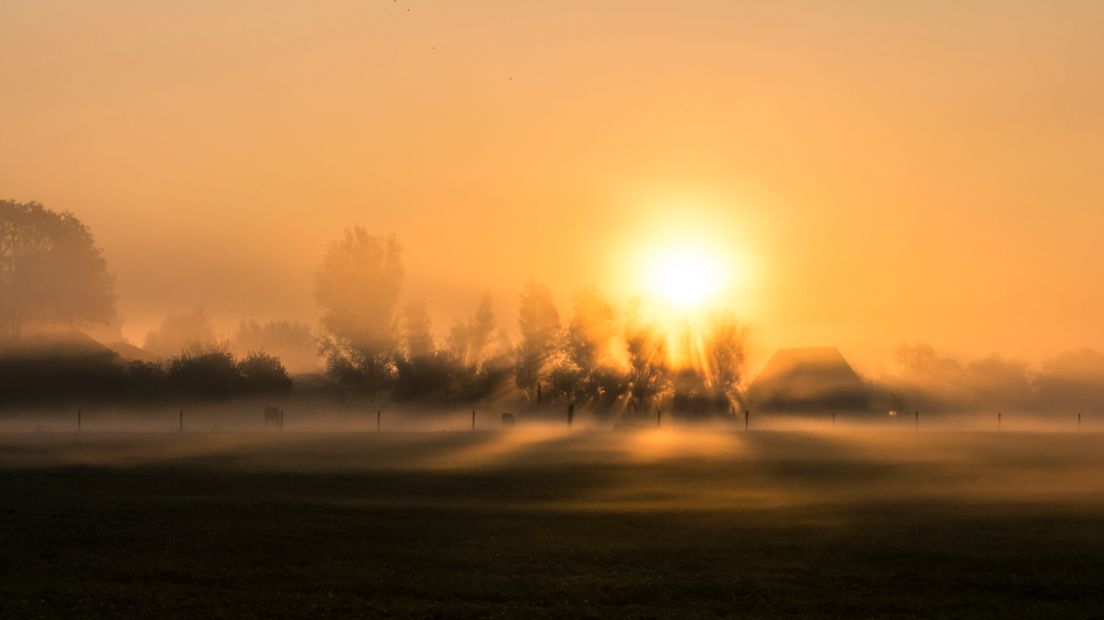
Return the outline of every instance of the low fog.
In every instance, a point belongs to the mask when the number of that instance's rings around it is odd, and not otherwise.
[[[808,505],[820,505],[819,518],[847,518],[830,507],[904,500],[938,502],[1097,502],[1104,462],[1096,445],[1099,434],[1077,434],[901,432],[855,428],[830,430],[815,422],[788,424],[786,433],[709,428],[689,429],[660,428],[630,432],[573,432],[561,426],[534,425],[508,432],[279,433],[155,432],[157,424],[144,425],[144,433],[94,432],[83,434],[0,434],[0,467],[8,471],[82,467],[141,469],[178,468],[214,474],[368,474],[401,471],[526,477],[539,483],[522,497],[482,497],[477,486],[454,498],[409,487],[393,499],[406,507],[454,502],[507,502],[510,507],[611,511],[763,509]],[[360,426],[335,419],[329,428],[314,424],[313,430],[343,431]],[[439,420],[438,430],[459,430],[460,420]],[[201,428],[213,424],[197,411],[192,424]],[[124,420],[104,418],[98,424],[125,428]]]

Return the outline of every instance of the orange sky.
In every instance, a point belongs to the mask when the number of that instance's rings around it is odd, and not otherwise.
[[[315,319],[312,276],[325,243],[350,224],[400,236],[406,251],[407,298],[425,298],[443,329],[453,314],[471,312],[483,288],[496,293],[501,319],[513,325],[517,290],[530,275],[549,284],[563,301],[579,286],[593,282],[619,298],[630,294],[651,248],[703,239],[718,247],[739,275],[723,298],[751,323],[758,357],[781,345],[837,345],[861,367],[876,369],[902,341],[923,340],[949,352],[975,356],[997,351],[1034,360],[1076,346],[1104,347],[1104,261],[1100,260],[1104,189],[1104,6],[1096,2],[786,2],[671,1],[443,2],[414,1],[284,2],[46,2],[17,0],[0,4],[0,196],[73,211],[92,227],[116,275],[126,333],[136,341],[169,310],[201,304],[228,330],[242,317]]]

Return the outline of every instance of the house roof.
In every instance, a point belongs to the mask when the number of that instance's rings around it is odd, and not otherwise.
[[[127,361],[137,360],[146,361],[157,361],[159,357],[125,341],[105,343],[99,341],[81,330],[65,327],[50,328],[41,327],[27,331],[18,342],[6,343],[0,349],[1,355],[29,358],[66,358],[96,356],[114,356]]]
[[[835,347],[817,347],[813,348],[786,348],[777,350],[749,387],[749,398],[763,409],[781,409],[866,408],[868,399],[865,385],[840,352]]]

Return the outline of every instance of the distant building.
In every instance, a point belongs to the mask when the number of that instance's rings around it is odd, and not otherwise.
[[[65,359],[99,357],[106,360],[117,359],[128,362],[132,361],[155,362],[160,361],[159,357],[145,350],[123,340],[108,342],[98,340],[84,331],[64,326],[37,326],[26,330],[18,342],[0,342],[0,356],[45,359]]]
[[[864,383],[835,347],[778,349],[749,386],[748,395],[750,404],[758,410],[782,412],[842,411],[865,410],[869,408],[869,396]]]

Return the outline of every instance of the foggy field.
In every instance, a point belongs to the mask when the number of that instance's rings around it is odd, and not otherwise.
[[[91,615],[229,617],[321,615],[644,617],[1095,617],[1104,606],[1104,435],[1093,433],[842,432],[603,431],[527,428],[515,432],[415,433],[0,433],[0,617]]]

